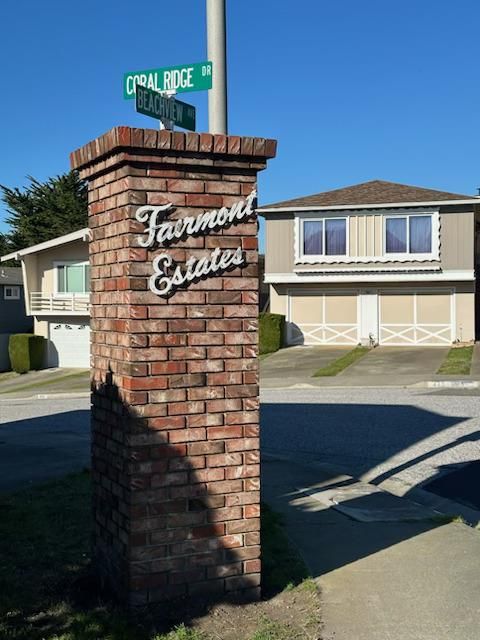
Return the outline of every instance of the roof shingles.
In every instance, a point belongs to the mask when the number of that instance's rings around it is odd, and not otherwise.
[[[353,205],[381,204],[398,203],[445,201],[473,199],[473,196],[459,194],[379,180],[371,181],[312,195],[261,206],[260,209],[292,207],[309,207]]]

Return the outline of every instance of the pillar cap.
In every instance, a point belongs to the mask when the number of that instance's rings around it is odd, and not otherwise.
[[[112,154],[128,150],[129,154],[136,149],[141,153],[149,152],[153,156],[163,152],[178,153],[184,156],[190,154],[194,157],[199,154],[211,154],[220,158],[232,160],[241,159],[253,162],[264,162],[268,159],[276,156],[277,140],[263,138],[205,133],[197,133],[135,128],[124,126],[116,126],[104,134],[84,145],[70,154],[70,164],[72,169],[81,171],[105,159]]]

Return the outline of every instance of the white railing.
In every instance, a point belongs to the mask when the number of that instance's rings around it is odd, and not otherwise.
[[[30,292],[30,303],[31,313],[68,313],[89,314],[89,295],[87,294],[47,294],[40,292]]]

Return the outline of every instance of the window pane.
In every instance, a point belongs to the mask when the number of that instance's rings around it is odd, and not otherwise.
[[[409,228],[410,236],[410,253],[431,253],[432,237],[431,216],[413,216],[409,218],[410,230]]]
[[[68,265],[64,267],[66,276],[66,292],[71,293],[80,293],[84,292],[84,270],[82,265]]]
[[[330,219],[325,221],[326,225],[325,232],[326,255],[346,255],[346,223],[345,219]]]
[[[323,254],[323,221],[303,221],[303,241],[304,245],[303,249],[305,255],[319,255]]]
[[[386,253],[406,253],[406,218],[386,218]]]

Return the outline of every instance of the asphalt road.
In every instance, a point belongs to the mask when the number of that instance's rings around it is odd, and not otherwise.
[[[336,465],[350,475],[380,485],[386,480],[394,481],[399,494],[406,494],[412,488],[425,485],[429,481],[455,469],[463,463],[480,460],[480,398],[478,393],[462,394],[405,389],[347,388],[343,389],[295,390],[264,390],[261,395],[262,450],[276,452],[297,459],[311,459]]]
[[[261,395],[262,449],[298,459],[311,459],[336,465],[352,476],[379,484],[386,480],[397,481],[400,494],[456,469],[464,463],[480,460],[480,395],[424,391],[403,389],[358,389],[263,390]],[[89,466],[89,398],[79,399],[16,400],[0,401],[0,490],[8,490],[62,475]]]
[[[64,475],[73,471],[79,471],[90,465],[89,398],[79,399],[18,400],[0,401],[0,491],[9,491]]]

